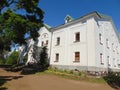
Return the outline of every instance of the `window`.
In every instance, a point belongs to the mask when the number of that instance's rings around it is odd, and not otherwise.
[[[60,45],[60,37],[57,37],[57,41],[56,45]]]
[[[56,53],[55,56],[55,62],[58,62],[59,60],[59,53]]]
[[[106,39],[106,46],[109,50],[109,41],[110,40]]]
[[[118,58],[117,63],[119,69],[120,67],[120,62]]]
[[[42,46],[44,46],[44,42],[42,40],[41,45]]]
[[[112,48],[113,52],[115,52],[114,43],[112,43]]]
[[[80,32],[76,32],[78,33],[75,33],[75,42],[79,42],[80,40]]]
[[[116,62],[114,57],[113,59],[113,64],[115,68],[116,66]]]
[[[104,44],[102,42],[102,34],[99,34],[99,38],[100,44]]]
[[[75,61],[73,62],[79,62],[80,60],[80,52],[75,52]]]
[[[110,66],[110,58],[111,57],[107,56],[108,66]]]
[[[100,63],[103,64],[104,64],[103,61],[103,55],[104,54],[100,53]]]
[[[46,40],[46,46],[48,46],[48,40]]]
[[[118,54],[119,54],[118,50],[118,46],[116,46],[117,55]]]

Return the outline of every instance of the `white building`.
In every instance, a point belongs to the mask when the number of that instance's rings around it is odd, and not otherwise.
[[[40,35],[38,38],[38,44],[36,44],[40,47],[45,46],[47,46],[48,50],[48,53],[50,61],[50,65],[54,67],[65,69],[77,69],[83,71],[106,71],[110,70],[115,71],[120,71],[120,42],[118,34],[111,17],[101,14],[97,12],[94,12],[90,13],[77,19],[74,19],[70,16],[68,14],[65,18],[65,24],[63,24],[57,27],[53,28],[49,27],[51,26],[45,25],[40,29],[39,33]]]

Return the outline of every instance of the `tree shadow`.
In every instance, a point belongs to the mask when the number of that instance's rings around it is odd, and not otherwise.
[[[109,73],[108,75],[103,77],[104,79],[108,84],[109,85],[113,88],[117,90],[120,90],[120,74],[118,73]]]
[[[0,76],[0,90],[7,90],[7,87],[3,87],[4,84],[8,81],[10,81],[14,79],[18,79],[24,77],[22,76]]]

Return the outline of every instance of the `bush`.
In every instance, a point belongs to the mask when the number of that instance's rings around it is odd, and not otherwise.
[[[70,70],[69,74],[70,72],[70,74],[74,74],[73,70]]]
[[[12,65],[17,64],[18,60],[19,54],[18,52],[14,51],[6,60],[5,64]]]
[[[4,63],[2,59],[0,59],[0,64],[4,64]]]

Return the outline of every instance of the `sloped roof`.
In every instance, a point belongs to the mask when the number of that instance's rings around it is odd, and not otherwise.
[[[51,29],[52,27],[45,23],[44,22],[44,26],[48,29]]]
[[[97,13],[99,12],[94,11],[94,12],[89,13],[79,18],[75,19],[74,19],[70,16],[72,20],[70,22],[62,24],[62,25],[52,28],[54,30],[52,31],[59,29],[59,28],[63,28],[63,27],[71,25],[79,22],[86,19],[91,17],[95,17],[102,18],[103,16],[104,15]]]

